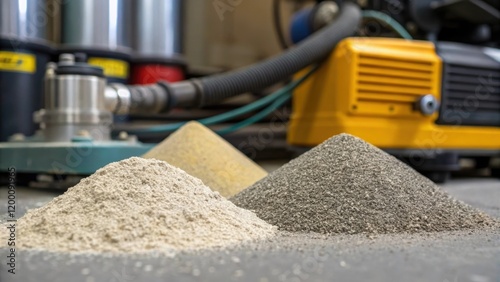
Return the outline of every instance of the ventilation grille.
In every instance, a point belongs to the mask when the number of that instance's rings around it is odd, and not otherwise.
[[[471,67],[454,64],[446,64],[444,67],[443,79],[442,102],[438,124],[471,125],[500,126],[500,69]]]
[[[371,106],[373,110],[375,105],[395,107],[404,105],[407,110],[411,108],[413,104],[420,96],[428,94],[434,94],[434,82],[433,77],[436,77],[435,70],[435,65],[431,62],[419,61],[408,58],[397,59],[372,56],[362,54],[359,58],[357,78],[357,88],[356,103],[360,105],[366,104]],[[365,107],[369,110],[371,107]]]

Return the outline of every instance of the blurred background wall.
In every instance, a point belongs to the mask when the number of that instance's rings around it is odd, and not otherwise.
[[[281,51],[273,25],[272,0],[209,0],[185,0],[185,13],[184,51],[188,61],[193,67],[206,66],[225,68],[232,68],[247,65],[277,53]],[[283,28],[287,27],[292,13],[296,7],[309,1],[291,1],[282,1],[282,18]],[[239,3],[230,10],[224,9],[232,2]]]

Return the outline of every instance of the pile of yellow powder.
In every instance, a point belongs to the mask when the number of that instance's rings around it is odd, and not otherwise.
[[[225,197],[231,197],[253,184],[267,175],[266,171],[259,166],[230,144],[211,130],[199,123],[194,121],[186,124],[148,152],[142,157],[147,158],[152,158],[164,161],[185,171],[191,175],[200,179],[209,187],[213,190],[218,192]]]

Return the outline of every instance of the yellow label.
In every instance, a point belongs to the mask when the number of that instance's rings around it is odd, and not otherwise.
[[[24,53],[20,53],[5,51],[0,51],[0,70],[19,72],[34,73],[36,70],[36,59],[35,55],[31,54]]]
[[[104,58],[96,57],[92,57],[88,59],[88,64],[96,66],[103,68],[105,76],[109,77],[113,77],[117,78],[126,79],[128,78],[129,64],[126,62],[121,60]]]

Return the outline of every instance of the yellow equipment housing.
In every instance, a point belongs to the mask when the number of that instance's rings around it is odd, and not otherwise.
[[[461,125],[459,121],[451,125],[441,125],[436,123],[439,113],[427,117],[415,108],[416,101],[423,95],[431,94],[441,102],[443,63],[437,53],[434,44],[430,42],[383,38],[348,38],[341,42],[325,63],[306,81],[295,90],[293,98],[293,110],[287,138],[289,144],[302,147],[316,146],[332,136],[341,133],[348,133],[359,137],[383,149],[432,149],[467,150],[500,150],[500,127]]]

